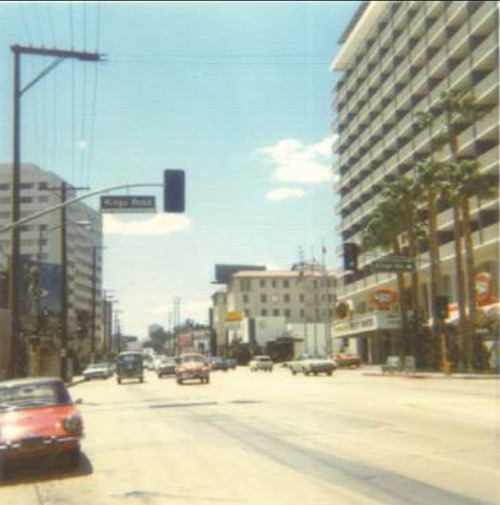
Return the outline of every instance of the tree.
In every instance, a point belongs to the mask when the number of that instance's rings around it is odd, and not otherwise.
[[[385,200],[377,206],[377,207],[370,216],[367,224],[364,229],[362,241],[362,247],[364,251],[369,251],[377,248],[381,248],[385,250],[392,250],[393,254],[397,256],[401,255],[400,241],[400,236],[403,230],[403,224],[398,211],[398,207],[390,200]],[[400,312],[402,324],[402,333],[399,348],[400,354],[403,359],[406,352],[408,324],[407,315],[407,305],[405,297],[405,282],[404,275],[398,271],[397,276],[397,286]]]

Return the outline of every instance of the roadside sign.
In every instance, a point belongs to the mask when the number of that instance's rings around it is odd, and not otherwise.
[[[141,213],[156,212],[156,200],[154,196],[101,196],[101,211],[109,213]]]
[[[225,319],[226,322],[241,322],[242,320],[242,312],[240,311],[229,311],[231,312],[226,312]]]
[[[388,273],[413,272],[415,269],[415,261],[409,258],[395,258],[393,259],[379,259],[372,263],[371,267],[373,272],[382,273]]]

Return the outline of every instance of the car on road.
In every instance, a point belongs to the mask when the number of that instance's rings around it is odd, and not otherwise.
[[[222,357],[212,357],[210,361],[210,366],[212,371],[220,370],[227,371],[228,371],[229,367],[226,358]]]
[[[162,378],[164,376],[175,376],[176,362],[174,358],[163,358],[158,364],[156,369],[158,378]]]
[[[116,359],[116,365],[117,383],[121,384],[122,380],[127,379],[138,379],[141,383],[144,382],[144,367],[143,356],[141,352],[127,351],[119,354]]]
[[[83,423],[81,414],[72,399],[62,380],[55,378],[27,378],[0,382],[0,462],[4,462],[64,456],[64,460],[67,465],[74,467],[78,466],[80,461],[80,442],[83,436]]]
[[[96,364],[91,364],[86,367],[82,374],[85,380],[97,379],[98,378],[103,379],[107,379],[113,375],[113,371],[108,363],[94,363]]]
[[[361,365],[361,357],[357,355],[350,353],[340,353],[333,356],[332,359],[339,368],[359,368]]]
[[[304,354],[297,357],[292,361],[288,363],[288,368],[294,376],[298,373],[302,373],[307,376],[311,374],[316,375],[323,373],[331,376],[336,367],[335,363],[333,361],[322,355],[312,355]]]
[[[237,360],[233,358],[226,358],[226,360],[228,368],[235,370],[237,366]]]
[[[188,353],[180,356],[175,370],[176,379],[177,383],[182,385],[187,380],[200,380],[201,383],[210,383],[210,363],[203,355],[195,353]]]
[[[255,356],[249,364],[251,372],[256,372],[260,370],[268,372],[272,372],[273,368],[273,362],[270,357],[265,355]]]

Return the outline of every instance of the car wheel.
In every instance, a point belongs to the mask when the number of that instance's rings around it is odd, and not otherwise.
[[[177,384],[182,385],[183,385],[183,380],[181,379],[177,379]]]
[[[305,376],[309,376],[310,374],[310,372],[305,370],[304,369],[304,374]]]
[[[142,383],[144,382],[144,377],[140,377],[139,382]]]
[[[313,372],[314,376],[317,376],[318,374],[318,372]]]
[[[120,386],[121,382],[121,379],[119,378],[118,377],[117,382]]]
[[[327,372],[328,377],[329,376],[332,376],[333,372],[334,371],[331,371]]]
[[[297,373],[295,370],[291,369],[291,371],[292,375],[296,375]]]

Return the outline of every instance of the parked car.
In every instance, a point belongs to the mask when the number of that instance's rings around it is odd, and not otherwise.
[[[228,368],[235,370],[237,366],[237,360],[233,358],[226,358],[226,360]]]
[[[28,460],[43,457],[65,456],[64,460],[68,466],[77,467],[80,461],[80,442],[83,436],[83,423],[81,414],[73,401],[63,382],[56,378],[30,378],[0,382],[0,461]]]
[[[201,383],[210,383],[210,363],[203,355],[194,353],[188,353],[180,356],[175,370],[176,379],[178,384],[182,384],[187,380],[200,380]]]
[[[210,361],[210,366],[212,371],[219,370],[228,371],[229,368],[226,359],[223,357],[212,357]]]
[[[268,372],[272,372],[273,368],[273,362],[269,356],[255,356],[250,363],[250,371],[255,372],[261,370]]]
[[[336,367],[335,363],[325,356],[319,355],[310,355],[304,354],[297,357],[292,361],[288,363],[288,367],[293,375],[300,373],[304,373],[306,376],[312,374],[317,375],[320,373],[324,373],[331,376]]]
[[[157,368],[157,374],[160,379],[164,376],[175,376],[176,362],[174,358],[164,358],[158,363]]]
[[[336,365],[341,368],[357,368],[361,366],[361,357],[357,355],[350,353],[340,353],[332,357],[332,358]]]
[[[140,382],[144,382],[144,369],[143,356],[141,352],[130,351],[126,352],[123,352],[118,355],[116,359],[117,384],[121,384],[123,379],[138,379]]]
[[[113,375],[112,369],[108,363],[97,363],[95,364],[91,364],[87,366],[83,372],[83,376],[85,380],[97,379],[98,378],[103,379],[107,379]]]

